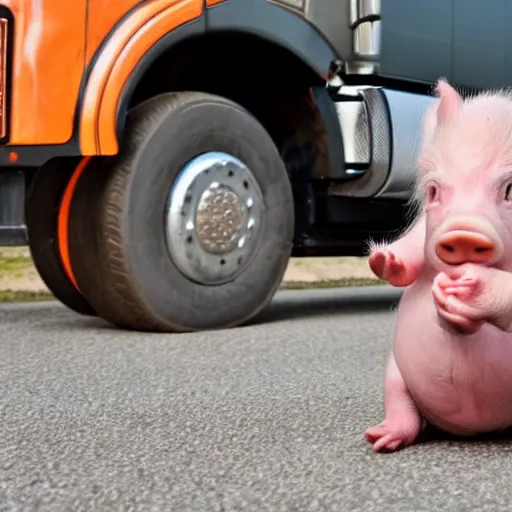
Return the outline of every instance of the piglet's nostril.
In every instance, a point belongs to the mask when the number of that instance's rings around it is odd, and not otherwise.
[[[488,247],[476,247],[475,250],[476,253],[478,253],[482,254],[490,251],[490,248]]]
[[[448,244],[441,244],[441,248],[446,251],[452,253],[454,252],[454,247]]]

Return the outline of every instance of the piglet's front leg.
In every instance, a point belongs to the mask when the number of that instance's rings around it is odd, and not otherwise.
[[[426,223],[425,216],[422,214],[408,231],[404,235],[388,245],[384,244],[372,244],[369,259],[369,265],[375,275],[384,280],[397,287],[405,287],[414,283],[418,277],[424,264],[424,248],[426,233]]]
[[[497,269],[471,264],[466,264],[451,270],[437,275],[434,281],[432,293],[439,314],[443,319],[463,332],[469,334],[476,333],[485,322],[491,323],[503,331],[512,332],[512,273]]]

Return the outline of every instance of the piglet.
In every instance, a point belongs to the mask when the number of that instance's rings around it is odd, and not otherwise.
[[[454,435],[465,436],[504,429],[512,425],[512,97],[503,92],[481,94],[464,100],[447,82],[440,80],[435,88],[439,98],[425,114],[415,190],[419,213],[411,228],[391,244],[375,244],[371,247],[369,264],[375,274],[397,287],[405,287],[397,312],[393,349],[387,363],[384,386],[384,421],[366,430],[365,437],[376,451],[394,451],[414,443],[423,427],[429,424]]]

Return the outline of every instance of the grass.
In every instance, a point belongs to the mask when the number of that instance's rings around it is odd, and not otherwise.
[[[32,261],[29,257],[21,256],[13,256],[11,257],[0,257],[0,276],[6,276],[16,278],[21,278],[25,272],[33,266]]]
[[[376,286],[386,284],[382,281],[377,279],[351,278],[320,281],[316,282],[283,282],[280,289],[285,290],[298,290],[319,289],[351,287]],[[40,291],[24,291],[0,290],[0,303],[13,302],[34,302],[55,300],[55,298],[50,292]]]
[[[50,292],[40,291],[35,292],[33,291],[22,291],[4,290],[0,290],[0,303],[11,302],[37,302],[44,301],[55,300],[55,298]]]
[[[329,280],[305,282],[295,281],[281,283],[281,289],[290,290],[323,289],[330,288],[353,287],[376,286],[385,285],[386,283],[382,280],[370,278],[342,278],[344,279]]]
[[[362,263],[355,258],[317,258],[293,259],[293,266],[305,271],[314,279],[305,281],[286,280],[281,283],[280,290],[302,290],[353,287],[375,286],[385,284],[384,282],[375,278],[361,276]],[[38,291],[17,289],[17,283],[21,289],[26,282],[30,283],[37,275],[27,247],[0,247],[0,282],[3,278],[4,283],[0,283],[0,303],[11,302],[29,302],[54,300],[54,296],[46,290]],[[330,268],[336,269],[332,279],[329,278]],[[349,277],[352,271],[357,277]],[[346,277],[342,276],[346,271],[349,275]],[[8,289],[2,290],[1,285]],[[31,288],[29,284],[26,288]]]
[[[0,278],[6,279],[11,282],[25,277],[35,270],[27,247],[2,247],[0,250]],[[49,292],[44,290],[39,291],[0,289],[0,303],[11,302],[30,302],[54,300],[54,296]]]

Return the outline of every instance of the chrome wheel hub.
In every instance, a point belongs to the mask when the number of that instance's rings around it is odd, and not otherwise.
[[[202,195],[199,201],[195,217],[196,229],[196,234],[200,244],[205,251],[215,254],[224,254],[233,251],[237,245],[239,232],[247,218],[247,210],[238,197],[232,190],[225,186],[219,186],[214,188],[209,187]]]
[[[262,192],[253,174],[243,162],[228,154],[217,152],[209,152],[195,158],[184,167],[178,176],[171,192],[166,212],[166,236],[168,249],[175,263],[182,273],[190,279],[204,285],[219,285],[233,279],[243,271],[250,262],[260,240],[264,219],[264,204]]]

